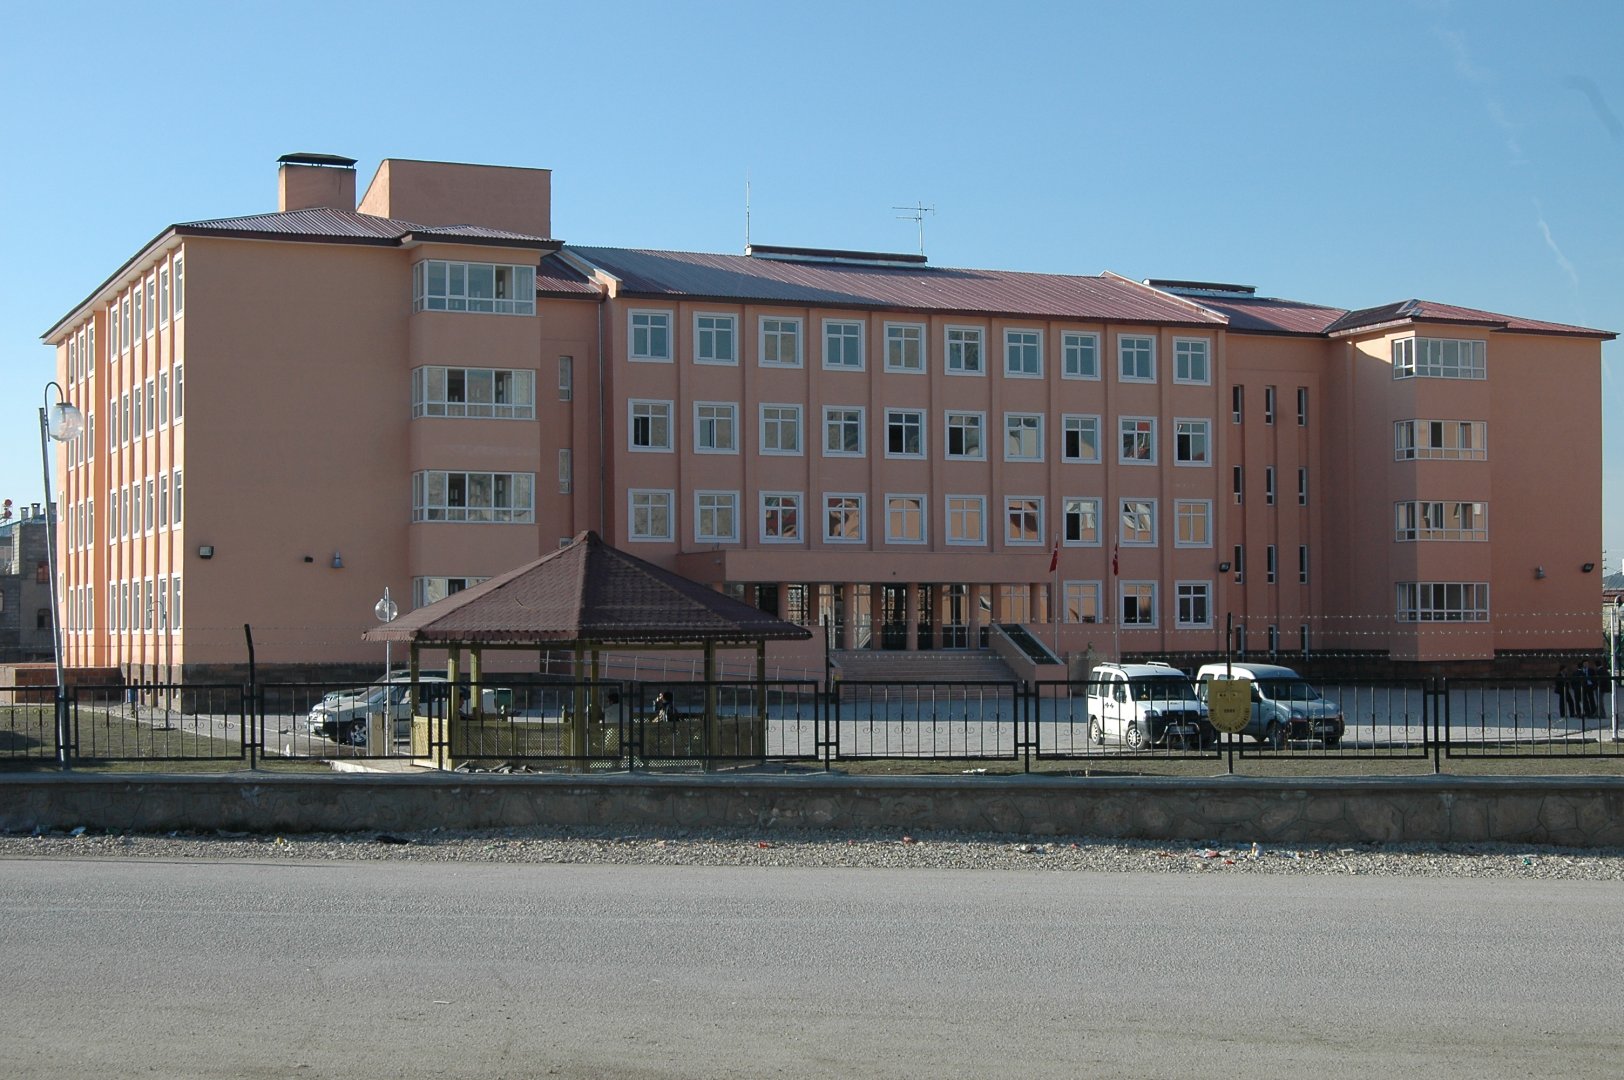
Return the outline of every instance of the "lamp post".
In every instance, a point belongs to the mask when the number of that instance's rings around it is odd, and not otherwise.
[[[64,677],[63,671],[61,624],[57,592],[55,514],[52,492],[49,441],[66,442],[78,436],[84,430],[84,416],[78,408],[66,401],[61,386],[52,380],[44,389],[42,406],[39,411],[42,467],[45,498],[48,585],[55,670],[54,714],[56,730],[58,763],[63,770],[69,768],[69,747]],[[56,390],[56,403],[51,405],[51,390]]]

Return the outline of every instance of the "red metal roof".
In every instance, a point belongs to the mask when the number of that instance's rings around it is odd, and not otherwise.
[[[1226,316],[1231,331],[1322,336],[1330,325],[1346,314],[1345,309],[1296,301],[1263,297],[1198,295],[1190,298]]]
[[[1412,322],[1440,322],[1481,325],[1494,330],[1586,337],[1610,340],[1618,336],[1614,332],[1523,318],[1429,301],[1413,299],[1350,312],[1324,329],[1331,336],[1355,333],[1397,323]]]
[[[366,640],[414,641],[420,644],[518,645],[575,642],[603,644],[752,644],[761,639],[805,639],[811,632],[606,544],[595,532],[583,532],[568,545],[536,561],[410,613],[365,634]]]
[[[620,279],[622,295],[828,306],[950,312],[974,315],[1223,326],[1223,316],[1116,275],[1082,276],[1027,273],[1007,271],[780,260],[704,253],[570,246],[568,252]]]
[[[410,239],[513,244],[524,247],[557,247],[557,240],[476,225],[425,226],[401,220],[330,208],[312,209],[197,221],[174,226],[181,235],[217,234],[235,236],[325,241],[375,242],[397,244]]]

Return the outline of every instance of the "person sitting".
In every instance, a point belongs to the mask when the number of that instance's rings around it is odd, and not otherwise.
[[[666,690],[661,690],[654,700],[654,711],[651,722],[664,723],[674,723],[680,719],[680,715],[670,694]]]

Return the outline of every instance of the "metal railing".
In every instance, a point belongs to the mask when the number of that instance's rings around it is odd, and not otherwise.
[[[73,686],[66,691],[65,747],[55,725],[51,687],[0,692],[0,763],[34,767],[143,761],[238,763],[398,760],[469,769],[554,770],[715,769],[786,761],[833,767],[855,761],[1013,762],[1030,771],[1034,762],[1082,760],[1287,758],[1343,760],[1423,760],[1507,758],[1624,758],[1615,708],[1620,680],[1588,697],[1559,694],[1548,681],[1472,678],[1319,683],[1319,720],[1273,729],[1255,722],[1244,735],[1220,738],[1180,702],[1160,702],[1134,713],[1145,729],[1129,735],[1125,714],[1111,715],[1102,684],[1074,682],[836,680],[826,688],[811,680],[680,682],[603,681],[591,684],[505,674],[489,681],[476,704],[467,685],[457,688],[458,714],[451,717],[451,686],[424,683],[415,716],[408,703],[379,708],[373,687],[318,683]],[[656,695],[663,688],[674,698],[675,712],[656,715]]]

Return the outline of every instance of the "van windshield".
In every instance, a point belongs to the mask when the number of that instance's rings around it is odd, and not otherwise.
[[[1197,700],[1195,688],[1186,677],[1175,675],[1163,676],[1137,677],[1130,681],[1131,690],[1134,700],[1141,701]]]
[[[1302,679],[1273,679],[1259,681],[1262,692],[1267,699],[1273,701],[1314,701],[1320,699],[1320,695],[1315,688]]]

